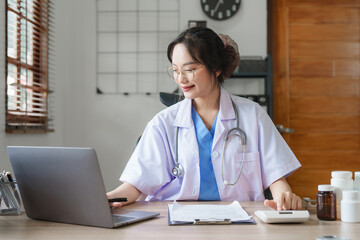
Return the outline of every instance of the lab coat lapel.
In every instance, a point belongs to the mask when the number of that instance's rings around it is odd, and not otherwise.
[[[220,139],[222,139],[226,136],[224,136],[229,129],[224,125],[224,122],[230,120],[236,120],[235,113],[233,109],[231,99],[229,94],[222,88],[221,89],[220,100],[220,104],[217,123],[216,124],[216,128],[213,143],[212,149],[214,149],[218,143],[221,144]]]
[[[198,147],[197,140],[191,114],[192,102],[191,98],[190,100],[185,98],[181,103],[174,122],[174,127],[179,127],[179,154],[181,151],[181,149],[192,150],[195,156],[199,156],[199,152]]]
[[[189,99],[185,98],[180,104],[178,111],[175,118],[174,125],[175,127],[186,128],[190,128],[193,124],[191,115],[191,111],[192,103],[191,99]]]

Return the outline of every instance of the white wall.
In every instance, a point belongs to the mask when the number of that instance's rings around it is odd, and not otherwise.
[[[134,144],[151,118],[164,107],[155,95],[148,96],[144,95],[97,95],[95,90],[96,86],[96,14],[95,0],[55,0],[56,12],[56,78],[55,99],[56,105],[55,120],[56,132],[43,135],[12,135],[4,134],[4,121],[3,104],[1,104],[0,139],[0,169],[10,169],[5,149],[5,145],[29,145],[86,146],[94,147],[97,152],[107,191],[119,185],[118,179],[133,150]],[[238,43],[241,55],[266,56],[266,0],[243,0],[240,11],[233,18],[223,22],[212,21],[206,18],[201,9],[199,1],[189,0],[180,0],[181,16],[180,21],[182,29],[186,29],[188,20],[207,20],[209,27],[218,32],[230,35]],[[0,98],[4,100],[4,91],[0,91]],[[4,81],[0,81],[2,85]]]

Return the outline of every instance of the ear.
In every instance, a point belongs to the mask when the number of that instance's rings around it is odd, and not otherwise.
[[[222,71],[219,70],[215,71],[216,78],[217,77],[222,73],[220,72]]]

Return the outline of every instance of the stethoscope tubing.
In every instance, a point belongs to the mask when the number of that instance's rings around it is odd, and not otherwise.
[[[246,139],[246,134],[239,126],[239,114],[236,106],[232,99],[231,98],[233,108],[236,116],[236,127],[231,129],[226,133],[225,140],[223,146],[223,150],[221,160],[222,174],[222,178],[224,185],[228,185],[231,186],[235,185],[238,181],[242,173],[245,159],[246,142],[247,138]],[[235,182],[230,183],[226,180],[225,180],[223,168],[224,164],[224,160],[223,160],[226,147],[229,137],[230,133],[236,131],[240,133],[235,135],[239,135],[241,143],[242,149],[242,162],[241,167],[239,173]],[[174,177],[182,177],[184,172],[184,171],[183,167],[179,164],[178,157],[178,141],[179,127],[176,127],[175,142],[175,154],[174,161],[175,165],[172,170],[171,173]]]

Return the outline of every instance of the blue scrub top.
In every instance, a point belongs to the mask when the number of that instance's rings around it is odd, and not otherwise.
[[[194,123],[197,140],[199,149],[200,167],[200,189],[199,196],[198,200],[202,201],[221,201],[220,197],[215,176],[211,156],[211,152],[217,119],[217,116],[210,130],[207,129],[201,118],[192,106],[192,119]]]

